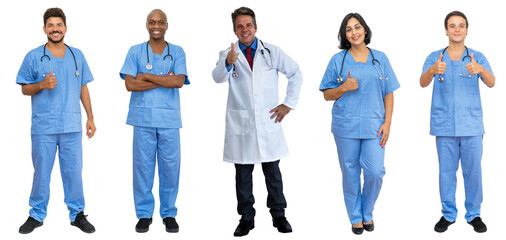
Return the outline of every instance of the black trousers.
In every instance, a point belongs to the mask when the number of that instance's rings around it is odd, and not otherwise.
[[[283,186],[281,173],[279,167],[279,160],[272,162],[262,163],[262,168],[265,178],[268,193],[267,202],[267,206],[270,210],[271,216],[274,218],[284,216],[287,205],[283,192]],[[253,190],[252,172],[254,168],[254,164],[248,164],[244,165],[240,164],[235,164],[236,172],[236,191],[238,203],[237,208],[238,214],[240,214],[242,220],[253,220],[256,212],[253,206],[255,202],[252,190]]]

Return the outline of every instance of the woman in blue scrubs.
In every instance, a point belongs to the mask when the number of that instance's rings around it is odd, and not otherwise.
[[[425,61],[420,79],[420,86],[427,87],[434,78],[430,127],[430,134],[436,137],[436,143],[439,160],[439,175],[440,195],[443,215],[435,226],[435,232],[443,232],[447,230],[448,226],[454,223],[457,216],[457,211],[455,199],[456,185],[456,175],[460,159],[464,178],[466,218],[467,222],[472,225],[477,232],[485,232],[487,228],[480,218],[480,210],[483,197],[482,192],[481,162],[483,147],[482,143],[484,131],[481,102],[479,87],[479,77],[489,87],[494,87],[495,79],[488,61],[482,53],[466,47],[464,43],[468,30],[468,22],[466,17],[462,12],[454,11],[447,15],[444,23],[449,42],[448,47],[431,53]]]
[[[363,230],[370,231],[374,230],[374,225],[372,219],[372,213],[382,185],[382,178],[385,174],[384,161],[385,146],[389,137],[393,108],[393,92],[400,86],[387,57],[384,53],[367,47],[371,40],[372,32],[359,13],[350,13],[343,20],[340,28],[338,37],[342,51],[334,55],[329,63],[320,85],[326,101],[335,101],[332,110],[332,129],[337,147],[340,164],[343,177],[343,189],[347,211],[352,227],[352,233],[361,234]],[[362,170],[364,174],[364,183],[361,187],[361,174]]]

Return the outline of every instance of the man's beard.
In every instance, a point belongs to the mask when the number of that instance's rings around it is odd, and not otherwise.
[[[63,41],[65,35],[63,35],[61,39],[57,41],[52,40],[49,36],[48,38],[48,42],[49,41],[53,43],[59,43]],[[60,31],[59,33],[61,34]]]

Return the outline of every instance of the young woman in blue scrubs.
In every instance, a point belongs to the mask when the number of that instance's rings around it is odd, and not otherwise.
[[[425,61],[420,79],[420,86],[427,87],[434,79],[431,111],[430,134],[436,137],[436,143],[439,160],[439,175],[440,195],[443,215],[435,227],[435,232],[443,232],[447,230],[448,226],[454,223],[457,216],[457,211],[455,199],[456,185],[456,175],[460,159],[464,178],[466,218],[467,222],[472,225],[477,232],[485,232],[487,228],[480,218],[480,210],[483,197],[482,192],[481,162],[483,147],[482,143],[484,131],[481,102],[479,87],[479,77],[489,87],[494,87],[495,79],[488,61],[482,53],[466,47],[464,43],[468,30],[468,22],[466,17],[462,12],[454,11],[447,15],[444,23],[449,42],[448,47],[431,53]]]
[[[332,129],[337,147],[340,164],[343,177],[343,189],[347,211],[352,227],[352,233],[361,234],[364,230],[371,231],[375,228],[371,216],[382,185],[382,178],[385,174],[384,157],[385,146],[389,137],[394,102],[393,93],[400,86],[387,57],[384,53],[367,47],[371,40],[372,32],[359,13],[350,13],[343,20],[340,28],[338,37],[342,51],[334,55],[329,63],[320,85],[326,101],[335,101],[332,111]],[[364,174],[364,183],[361,187],[361,174],[362,170]]]

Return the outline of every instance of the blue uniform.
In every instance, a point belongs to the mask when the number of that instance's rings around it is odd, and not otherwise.
[[[349,71],[352,78],[357,78],[359,87],[357,90],[347,92],[334,102],[332,113],[332,130],[338,151],[338,155],[343,176],[343,189],[347,211],[352,224],[371,221],[373,208],[380,191],[382,183],[382,178],[385,173],[384,164],[384,149],[380,145],[381,136],[377,136],[380,128],[383,124],[385,119],[384,96],[397,90],[400,86],[388,59],[384,53],[371,49],[372,53],[380,63],[376,62],[376,69],[373,63],[373,57],[370,52],[366,63],[356,62],[352,55],[348,52],[344,61],[342,72],[343,82],[337,83],[345,51],[341,51],[333,56],[328,65],[320,85],[320,91],[332,88],[336,88],[345,83]],[[361,170],[364,170],[364,185],[361,191]],[[379,75],[384,75],[389,80],[381,80]]]
[[[484,132],[483,117],[479,87],[479,81],[480,75],[470,75],[465,67],[471,60],[465,50],[459,61],[452,61],[446,50],[442,59],[447,65],[445,72],[442,76],[445,80],[442,82],[438,81],[439,75],[435,75],[431,109],[430,134],[436,137],[436,142],[439,160],[440,178],[440,194],[442,205],[442,212],[447,221],[454,221],[457,215],[457,210],[455,201],[456,181],[456,174],[460,159],[464,177],[466,197],[465,205],[467,212],[465,216],[466,220],[470,221],[479,216],[482,197],[481,159],[483,148],[482,140]],[[421,73],[425,73],[436,62],[444,49],[430,53],[425,62]],[[491,67],[483,54],[479,52],[469,48],[469,56],[473,53],[477,63],[483,66],[488,71],[492,73]]]
[[[138,218],[151,218],[154,210],[154,198],[152,192],[156,159],[158,159],[159,178],[160,211],[161,218],[176,217],[177,211],[175,205],[179,183],[180,161],[180,143],[179,130],[182,126],[180,108],[179,88],[171,88],[159,87],[150,90],[133,92],[131,94],[127,124],[134,126],[133,153],[133,183],[136,212]],[[176,45],[170,44],[164,50],[163,55],[154,54],[150,46],[146,42],[131,47],[128,53],[124,64],[120,72],[121,79],[125,79],[125,75],[135,76],[140,73],[148,73],[158,75],[165,75],[172,71],[176,75],[182,74],[187,76],[186,59],[183,49]],[[148,60],[147,51],[149,56],[149,63],[153,65],[151,70],[147,69]],[[185,85],[190,83],[186,76]],[[170,50],[170,56],[165,57]]]
[[[32,158],[34,166],[34,176],[32,190],[29,203],[31,207],[30,216],[39,221],[43,221],[47,214],[47,205],[49,201],[50,176],[58,147],[60,166],[65,195],[65,202],[70,212],[69,217],[73,222],[76,215],[83,210],[85,206],[81,175],[82,167],[82,131],[80,99],[81,87],[92,81],[93,77],[83,54],[79,49],[72,48],[80,75],[76,77],[76,67],[72,53],[67,49],[63,58],[55,58],[47,48],[46,53],[50,59],[44,57],[42,61],[44,46],[40,46],[30,51],[26,56],[17,75],[16,83],[21,85],[38,83],[44,80],[46,75],[52,70],[57,79],[57,84],[55,88],[50,90],[44,89],[31,97],[32,109],[32,124],[31,128],[32,142]]]

